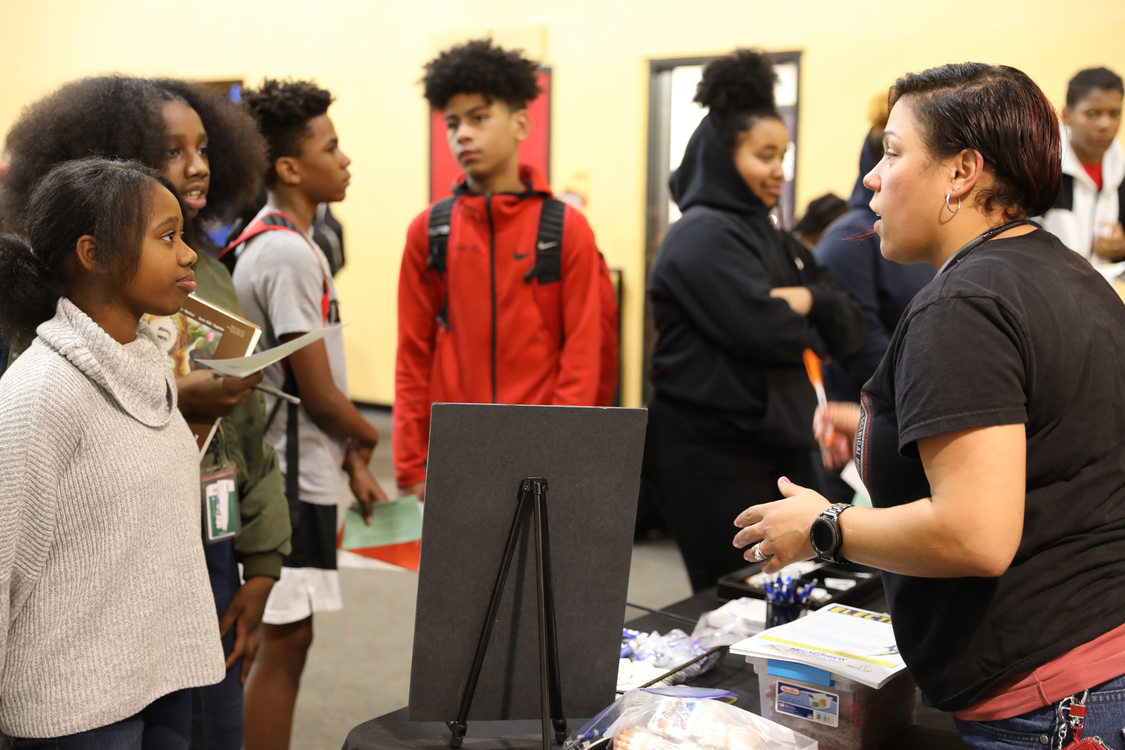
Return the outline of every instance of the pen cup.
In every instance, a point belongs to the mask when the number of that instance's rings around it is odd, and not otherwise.
[[[804,614],[804,604],[800,602],[781,602],[767,601],[766,622],[766,627],[770,628],[790,622],[796,619]]]

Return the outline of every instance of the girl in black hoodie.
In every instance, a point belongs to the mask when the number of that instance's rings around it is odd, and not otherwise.
[[[746,564],[740,552],[730,545],[730,528],[734,518],[749,503],[774,498],[779,475],[818,486],[812,423],[816,397],[805,373],[801,352],[809,347],[822,357],[848,355],[860,344],[863,326],[861,313],[799,242],[775,228],[769,212],[777,205],[785,179],[781,164],[790,138],[773,101],[774,71],[767,53],[739,50],[706,66],[694,100],[710,110],[692,135],[681,164],[670,179],[671,193],[684,216],[670,227],[656,257],[648,285],[657,335],[651,375],[655,391],[650,407],[644,474],[682,553],[695,592],[714,584],[719,577]]]

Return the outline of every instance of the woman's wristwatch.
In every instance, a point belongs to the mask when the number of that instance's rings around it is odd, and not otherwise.
[[[838,554],[842,543],[842,533],[839,527],[838,519],[842,512],[854,506],[846,503],[836,503],[824,510],[814,521],[810,530],[810,541],[818,559],[824,561],[834,563],[841,563],[846,561]]]

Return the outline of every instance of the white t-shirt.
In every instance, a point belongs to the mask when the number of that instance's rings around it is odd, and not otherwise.
[[[306,333],[335,322],[338,301],[329,266],[323,253],[308,238],[280,228],[264,232],[252,238],[236,251],[238,259],[233,275],[244,316],[262,328],[258,351],[278,346],[281,336]],[[319,505],[336,505],[341,487],[341,469],[346,450],[346,438],[327,433],[315,424],[302,405],[299,411],[300,474],[299,479],[300,500]],[[336,386],[347,393],[346,363],[342,337],[338,331],[325,338],[331,373]],[[282,473],[287,474],[286,445],[288,405],[283,402],[267,432],[267,438],[275,448]],[[279,389],[283,387],[285,375],[280,362],[266,369],[264,383]],[[266,412],[272,413],[277,398],[266,393]],[[255,219],[278,209],[268,203]],[[326,322],[323,313],[326,293],[331,318]]]

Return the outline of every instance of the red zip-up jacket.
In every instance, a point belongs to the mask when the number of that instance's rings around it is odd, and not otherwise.
[[[425,480],[431,403],[435,402],[594,405],[598,388],[601,314],[599,292],[599,258],[592,231],[580,211],[567,207],[562,237],[560,306],[562,344],[546,324],[532,287],[539,281],[524,278],[533,265],[542,198],[550,194],[549,187],[534,168],[521,164],[520,179],[529,189],[522,193],[469,194],[462,180],[455,190],[444,279],[426,265],[429,251],[428,228],[430,208],[418,215],[408,229],[398,288],[398,342],[393,420],[393,455],[397,483],[402,488]],[[447,327],[437,321],[445,297],[448,297]]]

